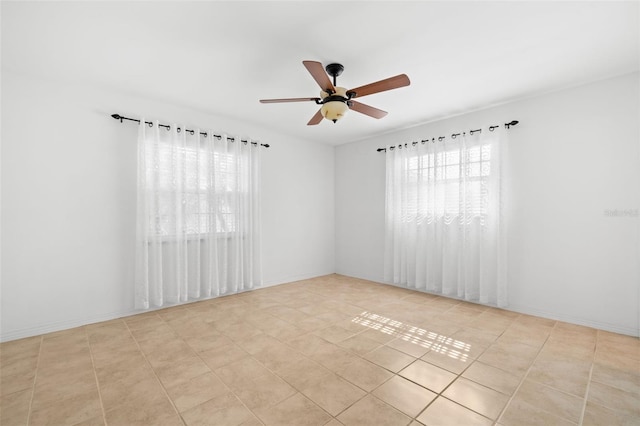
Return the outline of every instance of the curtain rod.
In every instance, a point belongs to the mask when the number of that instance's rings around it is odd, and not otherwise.
[[[119,120],[122,124],[123,120],[134,121],[140,123],[142,120],[130,118],[122,116],[116,113],[111,115],[114,119]],[[170,125],[158,124],[159,127],[165,128],[168,130],[170,129]],[[189,132],[193,135],[195,132],[194,130],[186,129],[185,128],[185,132]],[[212,136],[218,139],[221,139],[221,135],[212,134]],[[259,145],[269,149],[270,145],[268,144],[261,144]],[[226,138],[232,142],[235,142],[235,138],[231,137]],[[145,123],[152,127],[154,123],[145,121]],[[205,132],[200,132],[200,134],[206,137],[209,135]],[[246,144],[250,141],[241,139],[240,141]],[[253,145],[258,145],[258,142],[249,142]],[[180,132],[180,127],[178,127],[176,131]]]
[[[518,125],[519,121],[513,119],[510,123],[504,123],[505,129],[508,129],[512,126]],[[429,138],[424,140],[411,142],[411,145],[416,146],[419,142],[424,143],[429,141]],[[403,146],[406,148],[408,144],[407,143],[401,144],[397,146],[392,146],[388,148],[392,150],[395,148],[398,148]],[[475,130],[470,130],[469,132],[472,136],[476,132],[481,132],[483,129],[477,129]],[[489,131],[494,131],[494,129],[500,127],[499,125],[489,126]],[[455,133],[450,136],[453,140],[462,133]],[[382,151],[386,152],[387,148],[379,148],[375,151],[379,152],[383,152]],[[439,141],[441,141],[447,137],[441,136],[436,139]],[[430,142],[435,142],[436,138],[432,138]]]

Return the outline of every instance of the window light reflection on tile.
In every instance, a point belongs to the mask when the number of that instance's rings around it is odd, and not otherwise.
[[[396,320],[373,313],[365,311],[352,319],[352,322],[359,324],[386,334],[399,336],[403,340],[427,348],[434,352],[441,354],[462,362],[467,362],[469,358],[468,352],[471,350],[471,344],[418,327],[409,325]]]

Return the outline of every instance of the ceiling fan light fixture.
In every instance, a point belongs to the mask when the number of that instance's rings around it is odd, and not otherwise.
[[[346,114],[349,108],[348,104],[346,102],[348,98],[346,96],[346,89],[342,87],[335,87],[335,92],[329,93],[321,90],[321,95],[323,102],[321,109],[321,113],[323,117],[335,123]]]
[[[331,101],[323,104],[321,108],[321,113],[323,117],[335,123],[349,110],[348,106],[345,102],[341,101]]]

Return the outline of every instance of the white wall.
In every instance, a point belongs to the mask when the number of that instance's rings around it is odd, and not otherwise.
[[[522,122],[511,130],[510,159],[513,166],[510,235],[510,309],[638,336],[640,264],[638,218],[604,216],[607,209],[638,209],[640,204],[639,87],[637,73],[464,115],[336,148],[332,147],[298,140],[265,129],[149,99],[142,99],[99,88],[44,80],[2,72],[2,148],[1,157],[2,223],[0,307],[0,340],[6,340],[52,331],[133,313],[132,294],[134,250],[136,125],[116,123],[109,115],[115,112],[136,117],[144,114],[165,121],[178,121],[259,139],[273,146],[263,151],[263,257],[265,285],[270,285],[335,272],[382,282],[383,277],[384,221],[384,154],[374,151],[379,147],[517,119]]]
[[[136,123],[118,123],[109,115],[116,112],[127,116],[155,118],[165,122],[175,121],[257,139],[272,146],[263,151],[262,184],[263,274],[265,286],[332,273],[334,268],[334,148],[277,134],[269,130],[148,99],[141,99],[105,89],[45,80],[2,72],[2,153],[1,157],[2,221],[2,248],[0,340],[9,340],[117,317],[133,313],[133,278],[135,225]]]
[[[520,124],[510,130],[509,161],[512,167],[510,199],[509,248],[509,309],[638,336],[639,332],[639,307],[640,265],[638,217],[607,217],[604,210],[640,208],[639,74],[635,73],[495,107],[338,147],[336,153],[336,273],[383,282],[385,159],[375,148],[507,122],[513,119],[520,120]]]

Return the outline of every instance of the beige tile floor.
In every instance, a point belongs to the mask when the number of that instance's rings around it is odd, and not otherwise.
[[[323,277],[157,311],[1,344],[0,349],[0,425],[23,425],[332,425],[503,425],[640,425],[640,341],[636,338],[335,275]]]

